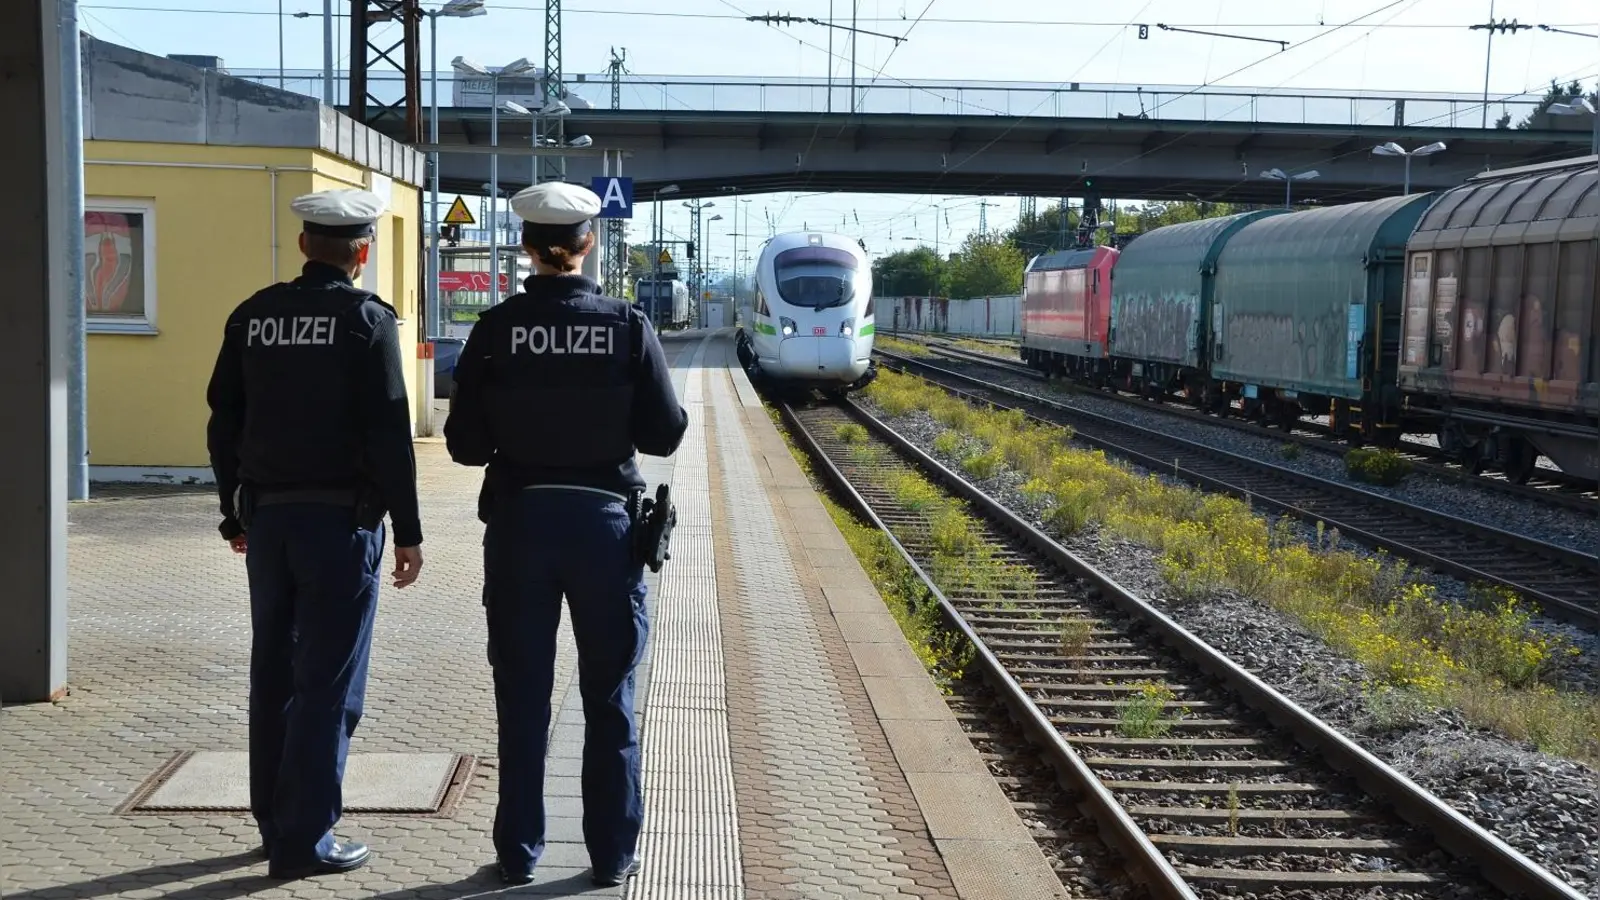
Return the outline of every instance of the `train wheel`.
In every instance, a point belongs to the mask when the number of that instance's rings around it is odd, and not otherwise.
[[[1508,479],[1519,484],[1525,484],[1535,471],[1538,455],[1537,449],[1528,441],[1520,437],[1513,436],[1508,439],[1504,454],[1505,464],[1503,468]]]

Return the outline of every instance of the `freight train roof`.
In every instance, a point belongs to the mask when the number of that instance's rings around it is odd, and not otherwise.
[[[1221,253],[1225,260],[1218,277],[1232,274],[1259,279],[1263,271],[1255,269],[1246,276],[1235,268],[1242,264],[1258,265],[1276,261],[1296,269],[1307,264],[1348,263],[1358,264],[1376,262],[1380,256],[1402,251],[1431,194],[1415,194],[1372,201],[1317,208],[1250,223],[1229,241]]]
[[[1510,236],[1514,242],[1525,236],[1536,239],[1579,239],[1600,235],[1600,175],[1594,165],[1580,165],[1527,167],[1506,171],[1502,177],[1492,178],[1490,172],[1442,193],[1424,215],[1410,241],[1410,249],[1419,250],[1453,244],[1469,235],[1502,244]],[[1546,223],[1542,228],[1532,223]],[[1504,226],[1514,226],[1495,233]]]
[[[1119,257],[1119,274],[1143,266],[1158,266],[1166,271],[1184,270],[1197,276],[1213,270],[1222,247],[1229,235],[1245,225],[1258,219],[1288,212],[1280,209],[1268,209],[1165,226],[1142,234],[1137,241],[1130,242]]]

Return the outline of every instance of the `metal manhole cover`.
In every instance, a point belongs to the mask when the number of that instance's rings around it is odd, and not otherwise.
[[[450,816],[472,773],[476,760],[471,755],[447,753],[350,753],[342,787],[345,813]],[[118,813],[154,815],[249,812],[248,753],[232,751],[185,751],[173,757],[139,787]]]

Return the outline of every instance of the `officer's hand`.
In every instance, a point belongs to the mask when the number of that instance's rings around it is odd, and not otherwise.
[[[417,578],[423,563],[423,559],[420,545],[411,547],[395,547],[395,554],[394,587],[403,588],[413,583]]]
[[[242,535],[229,540],[229,544],[232,550],[237,554],[244,554],[247,550],[247,536]]]

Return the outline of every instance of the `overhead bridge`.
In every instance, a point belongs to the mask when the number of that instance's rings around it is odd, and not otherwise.
[[[1537,97],[1504,98],[1485,115],[1481,99],[1470,95],[1327,91],[1287,94],[1241,88],[1201,89],[1118,86],[1042,86],[971,83],[878,86],[858,95],[856,114],[849,110],[848,88],[821,82],[633,81],[616,109],[574,109],[566,118],[566,135],[590,135],[593,147],[567,155],[569,181],[601,174],[601,149],[624,152],[623,170],[642,199],[659,187],[676,183],[679,198],[771,191],[823,191],[1108,197],[1282,203],[1284,183],[1260,177],[1263,170],[1319,171],[1318,179],[1294,183],[1295,201],[1349,202],[1396,194],[1404,181],[1404,161],[1371,155],[1372,147],[1392,140],[1409,149],[1439,140],[1449,151],[1412,160],[1412,191],[1451,188],[1477,172],[1581,155],[1589,152],[1589,121],[1537,115],[1529,128],[1494,128],[1502,112],[1517,121],[1536,109]],[[490,94],[475,95],[464,79],[449,88],[454,105],[440,108],[441,187],[451,192],[482,195],[489,178]],[[502,113],[498,121],[501,187],[513,190],[530,183],[533,119]],[[609,88],[581,79],[568,85],[579,95],[598,98]],[[535,109],[543,98],[518,94],[514,85],[498,95]],[[400,137],[403,123],[394,117],[372,120],[372,127]]]

